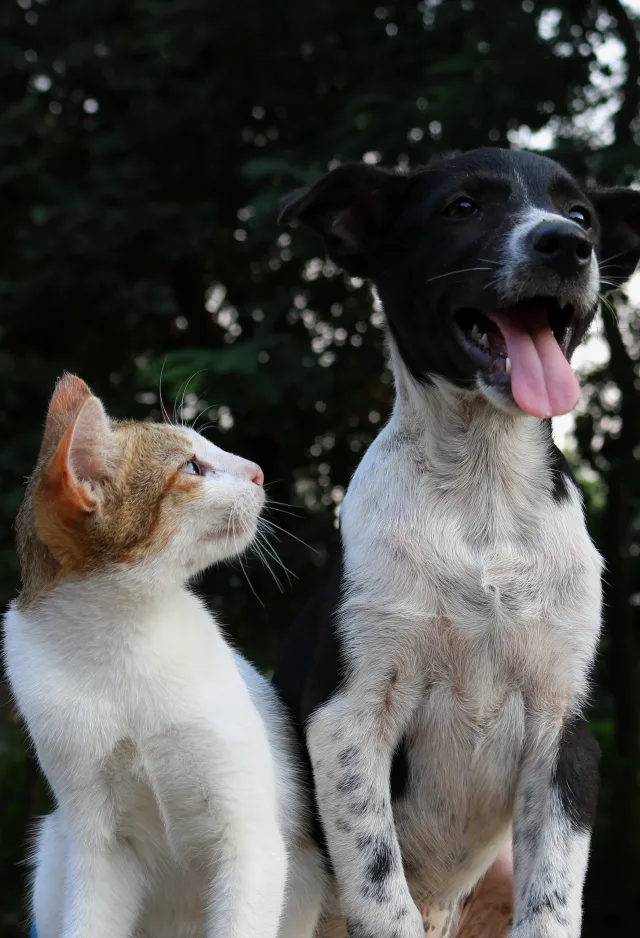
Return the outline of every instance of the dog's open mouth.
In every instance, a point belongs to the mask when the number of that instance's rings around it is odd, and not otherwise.
[[[510,385],[515,401],[525,411],[537,417],[553,416],[568,412],[575,406],[579,393],[578,384],[566,356],[574,314],[572,304],[562,304],[554,297],[535,297],[506,307],[482,311],[478,309],[466,308],[459,310],[455,317],[462,345],[478,368],[486,384]]]

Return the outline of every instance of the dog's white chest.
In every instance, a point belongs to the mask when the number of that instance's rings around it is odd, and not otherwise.
[[[343,624],[345,641],[353,640],[357,656],[395,644],[400,631],[429,674],[459,684],[462,673],[466,682],[486,687],[490,679],[485,667],[525,692],[554,683],[556,692],[571,694],[573,681],[580,683],[593,655],[600,624],[600,559],[585,530],[579,493],[573,489],[563,501],[554,500],[538,440],[517,439],[508,453],[486,447],[473,451],[474,439],[468,440],[444,457],[426,437],[407,441],[391,424],[372,445],[354,477],[343,506],[342,527],[348,588]],[[362,641],[362,629],[375,634],[366,644]]]

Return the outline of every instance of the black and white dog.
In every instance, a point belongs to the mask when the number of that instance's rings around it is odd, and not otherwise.
[[[587,189],[556,163],[540,155],[486,147],[404,176],[369,165],[344,165],[285,199],[282,221],[299,220],[323,235],[330,258],[352,276],[370,278],[385,309],[397,395],[392,417],[363,458],[349,486],[341,514],[341,559],[329,583],[306,607],[289,637],[274,680],[304,734],[313,772],[321,824],[350,938],[422,938],[425,924],[414,902],[426,907],[426,931],[434,937],[453,933],[458,905],[488,868],[513,828],[516,901],[512,938],[574,938],[580,934],[582,893],[596,796],[598,751],[582,715],[601,622],[601,561],[585,529],[580,493],[552,439],[549,417],[571,410],[580,392],[569,361],[596,313],[603,267],[608,285],[624,283],[640,258],[640,193],[625,189]]]

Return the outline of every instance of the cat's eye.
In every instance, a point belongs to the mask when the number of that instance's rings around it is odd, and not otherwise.
[[[460,197],[447,205],[443,213],[448,217],[464,219],[470,217],[479,211],[479,206],[471,199],[467,197]]]
[[[589,214],[586,209],[579,206],[573,206],[568,213],[568,217],[585,229],[591,228],[591,223]]]
[[[204,475],[204,470],[197,460],[194,457],[180,468],[180,471],[186,474],[188,474],[200,476]]]

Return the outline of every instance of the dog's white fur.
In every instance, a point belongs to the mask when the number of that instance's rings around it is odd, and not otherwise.
[[[321,902],[324,872],[318,852],[307,837],[308,806],[299,781],[294,739],[272,688],[228,645],[214,617],[185,584],[188,576],[250,543],[264,498],[261,488],[248,481],[257,467],[219,449],[186,429],[198,458],[218,471],[202,479],[202,499],[194,502],[165,551],[132,569],[123,568],[61,582],[32,608],[12,607],[4,620],[6,671],[59,807],[43,822],[37,842],[33,905],[38,938],[238,938],[312,938]],[[232,526],[227,539],[200,539],[231,504],[242,529]]]
[[[590,837],[571,828],[550,783],[563,721],[582,707],[600,628],[601,562],[584,526],[580,492],[571,483],[568,500],[553,501],[544,423],[521,413],[499,411],[480,394],[458,391],[443,380],[425,388],[412,379],[391,343],[397,397],[392,418],[364,456],[347,491],[341,514],[346,590],[337,620],[349,674],[340,688],[309,720],[308,737],[320,810],[351,935],[419,938],[424,927],[412,898],[430,907],[431,936],[452,934],[457,905],[491,864],[515,821],[516,916],[512,938],[577,938],[580,931],[582,889]],[[568,887],[562,926],[557,915],[518,922],[524,896],[539,884]],[[388,788],[393,750],[403,737],[411,739],[411,793],[392,810]],[[391,874],[372,883],[371,851],[382,848],[377,859]]]

